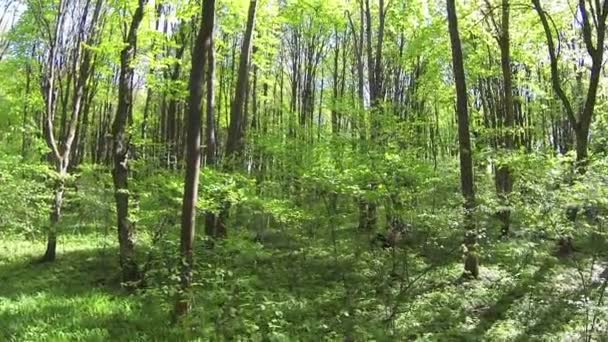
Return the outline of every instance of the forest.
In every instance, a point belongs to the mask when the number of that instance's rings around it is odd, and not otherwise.
[[[608,341],[608,131],[607,0],[0,0],[0,341]]]

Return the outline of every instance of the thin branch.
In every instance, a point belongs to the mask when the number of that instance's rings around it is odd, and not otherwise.
[[[555,45],[549,24],[546,13],[542,8],[540,4],[540,0],[531,0],[539,16],[546,35],[550,59],[551,75],[552,85],[556,94],[561,101],[566,110],[567,116],[573,126],[578,129],[579,123],[576,117],[572,106],[561,86],[561,83],[559,78],[558,59],[555,49]]]
[[[582,23],[582,29],[584,42],[589,55],[593,57],[597,50],[594,46],[593,47],[591,26],[589,20],[589,14],[586,8],[585,0],[579,0],[579,8],[581,15]]]

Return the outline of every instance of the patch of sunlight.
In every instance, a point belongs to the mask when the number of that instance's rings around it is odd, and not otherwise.
[[[132,304],[128,299],[117,299],[105,293],[94,292],[72,296],[63,296],[45,292],[39,292],[29,295],[23,294],[13,300],[0,298],[0,328],[4,335],[0,334],[0,341],[4,337],[10,341],[108,341],[110,337],[107,326],[112,324],[115,317],[125,317],[133,313]]]
[[[521,327],[522,323],[516,320],[509,319],[497,321],[486,333],[483,339],[490,341],[515,341],[522,331]]]

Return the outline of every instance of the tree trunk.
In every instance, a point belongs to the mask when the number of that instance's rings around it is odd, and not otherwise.
[[[51,150],[49,158],[55,165],[58,177],[54,192],[54,199],[48,236],[47,249],[41,261],[53,261],[56,256],[57,231],[61,215],[64,190],[64,183],[69,167],[78,126],[82,103],[85,99],[87,82],[90,72],[92,52],[86,51],[83,58],[81,43],[88,36],[87,43],[92,43],[98,34],[97,21],[101,8],[101,0],[97,0],[96,6],[89,27],[86,26],[88,12],[88,2],[81,17],[77,19],[80,24],[80,29],[73,45],[62,46],[62,31],[66,16],[67,1],[60,1],[57,8],[56,21],[53,34],[49,33],[49,45],[48,58],[43,75],[42,95],[45,101],[45,114],[44,135],[48,146]],[[65,90],[61,86],[61,67],[66,67],[64,60],[65,56],[58,53],[73,54],[73,61],[72,68],[68,73],[68,85]],[[59,140],[55,136],[54,122],[56,111],[57,97],[62,101],[62,112],[60,134]],[[74,82],[74,93],[72,99],[71,115],[68,120],[67,114],[70,91],[69,85]],[[64,91],[63,98],[60,91]]]
[[[40,262],[53,262],[56,258],[56,249],[58,232],[60,219],[61,220],[63,199],[65,188],[64,184],[67,173],[67,165],[60,161],[56,161],[56,169],[58,178],[55,183],[54,196],[50,216],[50,225],[47,236],[47,248]]]
[[[26,79],[25,90],[24,95],[25,99],[23,107],[22,120],[22,138],[21,157],[25,160],[27,156],[27,152],[29,148],[30,139],[28,136],[28,131],[27,127],[28,121],[28,108],[30,92],[31,80],[32,72],[32,68],[29,60],[28,60],[25,67],[26,71]],[[33,60],[35,56],[35,44],[32,48],[32,52],[30,58]]]
[[[181,224],[181,239],[180,248],[182,260],[181,267],[181,294],[176,304],[175,310],[176,316],[182,316],[188,313],[191,307],[188,294],[192,281],[193,255],[193,247],[195,230],[196,210],[196,205],[198,197],[201,151],[201,124],[203,88],[202,86],[206,64],[212,44],[211,44],[214,22],[215,0],[204,0],[202,23],[195,44],[192,56],[192,67],[189,82],[188,124],[187,135],[186,168]]]
[[[214,39],[213,34],[209,37],[210,43],[208,54],[208,67],[206,83],[207,113],[206,112],[205,143],[205,160],[204,165],[207,167],[215,167],[217,160],[217,136],[215,110],[215,90],[214,86],[215,74],[215,62]],[[208,236],[216,236],[217,215],[211,212],[207,212],[205,215],[205,234]],[[221,104],[222,94],[222,87],[220,87],[219,99]],[[223,77],[220,77],[220,85],[222,82]]]
[[[117,215],[120,264],[122,271],[122,280],[130,286],[135,282],[139,281],[141,276],[135,259],[134,242],[135,229],[129,218],[129,207],[128,170],[129,148],[128,121],[132,114],[133,98],[133,83],[134,69],[132,64],[136,51],[138,29],[143,18],[144,10],[147,0],[139,0],[137,8],[134,13],[125,42],[126,46],[122,49],[118,90],[118,106],[112,129],[113,137],[113,152],[114,162],[113,177]]]
[[[447,0],[447,7],[449,31],[452,51],[453,67],[453,71],[456,88],[456,106],[458,122],[458,130],[460,162],[461,184],[462,194],[464,198],[465,222],[465,238],[464,242],[465,250],[464,264],[465,274],[472,276],[477,278],[479,273],[479,261],[476,251],[477,237],[473,214],[475,207],[475,199],[472,158],[472,152],[470,138],[466,84],[462,52],[461,44],[458,29],[457,17],[455,5],[455,0]]]
[[[226,147],[224,167],[227,172],[235,168],[244,156],[246,127],[244,108],[246,105],[247,88],[249,79],[249,72],[257,6],[257,0],[250,0],[246,29],[242,45],[234,100],[231,109],[230,122]],[[213,220],[208,217],[208,224],[213,223],[213,229],[207,228],[207,232],[211,232],[215,238],[224,238],[228,235],[225,224],[230,207],[229,203],[225,202],[221,204],[221,208],[220,214]]]
[[[206,135],[205,139],[206,143],[205,154],[205,165],[211,166],[215,166],[217,153],[217,145],[215,107],[215,89],[214,85],[215,77],[215,55],[213,34],[209,35],[208,62],[208,67],[206,83],[206,91],[207,89],[206,98],[207,99],[206,106],[206,125],[205,129]]]
[[[499,39],[501,56],[501,66],[503,77],[504,98],[503,105],[503,110],[505,122],[505,132],[501,138],[504,143],[504,147],[508,152],[514,148],[514,112],[512,86],[513,87],[511,67],[509,23],[509,0],[502,0],[502,26]],[[513,180],[512,171],[509,165],[503,164],[498,166],[496,173],[496,186],[499,197],[502,203],[502,208],[499,209],[498,213],[502,223],[502,235],[507,236],[509,232],[511,211],[509,205],[509,196],[512,191],[513,185]]]
[[[339,67],[340,45],[340,38],[337,29],[335,29],[335,37],[334,58],[332,79],[333,79],[332,99],[331,118],[331,131],[334,139],[336,135],[337,135],[339,131],[338,114],[337,105],[338,107],[339,75]]]
[[[605,48],[606,22],[608,15],[608,0],[604,0],[601,4],[599,0],[595,2],[595,10],[587,11],[585,0],[579,0],[577,16],[580,15],[584,44],[592,61],[589,84],[583,108],[577,116],[570,101],[562,88],[558,66],[558,59],[551,27],[546,13],[542,8],[539,0],[531,0],[538,14],[546,36],[550,59],[552,87],[565,109],[569,121],[575,132],[577,157],[577,171],[584,175],[588,161],[588,143],[590,126],[592,122],[603,61],[603,57]],[[594,47],[592,28],[595,28],[595,43]],[[591,13],[593,20],[588,19]]]
[[[249,71],[251,55],[257,5],[257,0],[251,0],[249,8],[247,25],[241,49],[241,55],[238,72],[237,81],[234,100],[231,109],[230,123],[226,148],[226,152],[227,164],[232,164],[236,161],[229,159],[241,158],[244,151],[245,143],[246,124],[244,121],[244,111],[246,94],[249,77]]]

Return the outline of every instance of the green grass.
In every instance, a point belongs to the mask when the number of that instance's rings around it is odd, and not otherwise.
[[[164,340],[170,330],[163,314],[157,310],[149,310],[152,303],[146,302],[146,298],[126,294],[118,285],[119,272],[115,256],[117,250],[112,246],[100,247],[100,239],[93,236],[84,236],[68,239],[61,239],[57,262],[40,264],[32,261],[43,254],[44,246],[41,242],[31,243],[16,239],[6,239],[0,243],[0,340],[17,341],[137,341]]]
[[[340,253],[335,257],[332,244],[324,240],[292,239],[295,250],[270,243],[263,247],[238,236],[214,250],[197,247],[198,264],[193,297],[195,308],[190,318],[176,326],[171,323],[170,313],[175,287],[171,264],[156,263],[149,279],[149,288],[133,294],[126,293],[120,286],[115,247],[110,238],[93,235],[65,237],[61,240],[57,262],[50,264],[40,264],[31,262],[44,251],[44,243],[24,241],[17,237],[9,237],[0,242],[0,341],[15,341],[250,341],[340,341],[348,333],[357,340],[486,341],[560,341],[581,331],[582,310],[577,303],[580,293],[572,263],[551,257],[549,245],[535,245],[531,254],[516,241],[496,245],[494,255],[485,255],[480,280],[463,283],[459,278],[461,270],[459,257],[455,255],[444,264],[432,266],[412,248],[403,248],[398,252],[394,272],[390,252],[376,250],[345,240],[335,246]],[[406,269],[412,279],[430,269],[411,289],[403,290],[408,281],[389,275],[395,272],[403,276]],[[176,245],[161,246],[169,255]],[[393,322],[385,320],[394,309]]]

